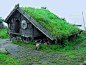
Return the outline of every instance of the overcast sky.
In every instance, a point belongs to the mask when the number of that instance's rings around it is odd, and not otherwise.
[[[82,10],[85,14],[84,13],[84,17],[86,17],[86,0],[70,0],[72,1],[68,0],[50,0],[52,1],[48,0],[1,0],[0,3],[0,17],[6,18],[6,17],[10,12],[15,5],[15,4],[19,3],[21,7],[22,6],[26,6],[39,7],[46,7],[51,11],[59,16],[60,16],[67,19],[68,21],[74,23],[78,24],[82,24],[83,20],[82,19]]]

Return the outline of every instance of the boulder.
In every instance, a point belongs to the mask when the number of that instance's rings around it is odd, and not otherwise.
[[[8,53],[5,48],[0,48],[0,53],[7,54]]]

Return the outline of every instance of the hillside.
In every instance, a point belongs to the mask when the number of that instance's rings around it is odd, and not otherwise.
[[[22,9],[23,10],[29,15],[34,18],[37,22],[45,28],[48,32],[49,33],[54,37],[60,40],[62,37],[65,38],[66,38],[72,34],[76,33],[76,32],[80,31],[80,29],[74,25],[73,25],[69,23],[65,21],[67,20],[65,20],[61,18],[60,18],[48,10],[46,9],[40,8],[39,10],[39,8],[25,7],[21,7]]]

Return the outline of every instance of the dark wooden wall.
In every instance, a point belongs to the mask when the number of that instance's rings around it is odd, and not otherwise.
[[[22,35],[20,36],[31,37],[33,40],[35,36],[36,37],[43,36],[43,34],[32,25],[29,20],[26,19],[22,14],[17,11],[15,11],[13,15],[12,13],[12,16],[9,18],[8,23],[9,21],[9,26],[10,32],[14,33],[18,33],[16,31],[16,29],[19,28],[19,30],[18,34]],[[21,21],[24,20],[25,20],[27,24],[27,28],[26,29],[22,29],[21,25]],[[16,25],[16,21],[19,21],[19,26]],[[16,28],[16,27],[17,27],[18,28]]]
[[[0,22],[0,29],[4,27],[2,22]]]

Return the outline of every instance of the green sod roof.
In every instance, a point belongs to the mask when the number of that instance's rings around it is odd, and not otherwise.
[[[25,7],[21,7],[22,9],[23,10],[29,15],[33,18],[42,26],[48,31],[48,33],[52,34],[50,35],[60,40],[62,38],[66,38],[72,34],[76,33],[76,32],[80,31],[80,29],[74,25],[69,23],[64,20],[65,19],[60,18],[48,10],[46,9],[40,8],[39,10],[39,8]]]

